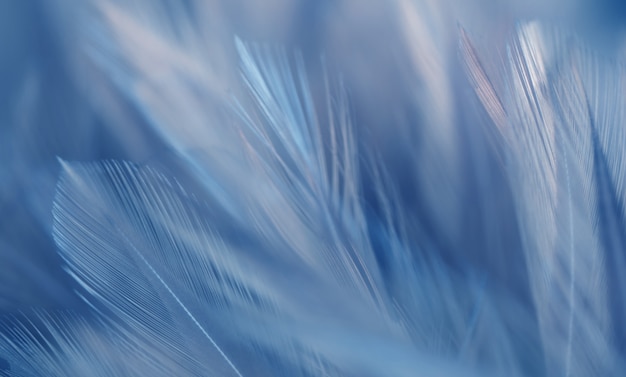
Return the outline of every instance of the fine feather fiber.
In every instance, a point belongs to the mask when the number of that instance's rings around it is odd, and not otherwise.
[[[620,376],[625,373],[626,305],[626,206],[624,54],[619,7],[610,2],[564,2],[392,0],[291,1],[189,0],[54,0],[22,6],[0,5],[0,36],[23,33],[25,40],[6,63],[8,73],[0,115],[0,201],[4,216],[0,222],[0,376],[355,376]],[[19,19],[38,25],[28,34]]]

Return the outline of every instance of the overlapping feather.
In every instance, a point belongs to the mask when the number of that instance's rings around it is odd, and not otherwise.
[[[80,295],[93,309],[89,317],[39,314],[39,321],[11,320],[2,333],[0,351],[12,365],[6,375],[296,376],[531,375],[613,375],[620,369],[621,303],[611,303],[611,297],[621,297],[623,222],[621,133],[614,123],[622,114],[605,95],[621,86],[604,82],[621,75],[619,68],[603,77],[598,64],[583,50],[566,51],[567,39],[534,23],[521,27],[509,50],[510,69],[503,88],[494,88],[463,31],[461,45],[471,82],[505,142],[505,162],[522,236],[534,316],[506,288],[496,289],[484,277],[458,272],[442,261],[432,242],[421,243],[413,234],[426,231],[405,213],[386,169],[361,157],[344,87],[324,76],[322,101],[316,101],[301,56],[292,57],[281,48],[235,41],[242,82],[215,67],[200,32],[184,27],[161,36],[137,15],[146,9],[160,9],[139,1],[126,4],[96,0],[91,19],[97,23],[89,37],[90,55],[104,75],[141,113],[150,126],[169,143],[201,183],[201,189],[191,188],[155,169],[121,161],[77,163],[63,161],[54,207],[54,237],[69,274],[81,285]],[[423,143],[417,156],[442,157],[435,166],[427,159],[416,163],[422,197],[436,229],[456,247],[460,238],[457,146],[451,86],[441,65],[448,60],[447,50],[435,47],[430,40],[417,40],[430,54],[412,56],[426,84],[417,102],[437,110],[424,116]],[[364,173],[373,175],[375,203],[365,203],[362,186]],[[417,14],[407,11],[406,26],[423,25]],[[532,350],[538,345],[544,357],[540,362]],[[531,336],[534,330],[540,333],[540,343]]]
[[[605,173],[604,158],[614,162],[621,161],[616,153],[607,155],[599,140],[598,113],[592,109],[592,101],[603,101],[604,106],[612,101],[595,97],[613,84],[594,77],[592,72],[604,67],[573,38],[534,22],[519,27],[517,37],[508,49],[510,72],[502,98],[490,83],[467,40],[463,43],[467,68],[477,94],[500,133],[507,149],[507,167],[511,184],[517,203],[517,214],[521,229],[530,285],[541,337],[547,375],[615,375],[621,366],[614,335],[615,325],[620,321],[610,303],[616,297],[609,291],[610,259],[621,253],[615,246],[607,243],[606,232],[620,222],[604,217],[602,201],[619,187],[597,178]],[[602,86],[601,92],[591,91],[589,85]],[[610,129],[619,130],[620,126],[611,120]]]
[[[438,263],[436,255],[414,262],[407,248],[418,246],[402,243],[390,221],[374,221],[387,248],[380,250],[394,280],[387,284],[382,278],[360,196],[357,153],[343,94],[334,97],[327,83],[328,105],[325,130],[312,100],[300,60],[291,61],[283,52],[237,42],[242,64],[242,74],[256,107],[245,107],[237,100],[232,105],[244,122],[231,146],[240,145],[247,158],[233,174],[247,177],[246,184],[228,181],[230,191],[223,196],[205,185],[231,216],[221,220],[233,222],[251,242],[247,248],[236,247],[236,241],[217,233],[209,223],[211,210],[176,183],[151,169],[120,162],[81,164],[64,162],[55,202],[55,239],[71,275],[79,282],[112,341],[127,344],[127,352],[155,363],[163,375],[349,375],[413,375],[416,369],[428,375],[461,372],[448,358],[464,353],[474,343],[481,312],[486,312],[494,324],[499,322],[498,314],[489,308],[479,285],[464,286]],[[77,333],[60,330],[59,349],[83,343]],[[21,344],[9,343],[8,349],[33,349],[34,340]],[[70,363],[65,373],[75,374],[79,371]],[[380,187],[380,199],[393,202]],[[139,369],[122,372],[141,375],[148,372]],[[108,374],[107,369],[93,370],[93,375]],[[496,347],[479,343],[497,354]],[[245,206],[231,203],[236,196]],[[109,362],[118,363],[115,352]],[[234,207],[247,209],[233,214]],[[409,294],[404,284],[410,282]]]
[[[271,222],[272,211],[305,210],[321,212],[332,218],[342,207],[332,202],[332,196],[318,195],[308,209],[303,198],[276,207],[272,201],[265,206],[269,222],[258,224],[259,242],[256,249],[242,250],[226,246],[202,216],[202,204],[195,201],[180,187],[151,170],[138,168],[126,163],[70,164],[64,162],[55,203],[55,238],[71,274],[93,298],[87,298],[125,340],[133,344],[150,345],[167,372],[179,375],[317,375],[323,370],[338,371],[348,375],[412,375],[417,368],[429,373],[456,368],[441,362],[426,360],[403,327],[403,321],[396,317],[390,297],[376,291],[385,288],[383,284],[366,280],[376,269],[374,262],[367,266],[361,260],[367,256],[368,248],[356,248],[350,243],[367,242],[367,234],[352,235],[352,228],[344,232],[340,227],[359,224],[349,210],[334,222],[334,240],[322,230],[310,235],[319,252],[300,253],[295,245],[282,241],[283,236]],[[277,177],[272,177],[280,186],[275,188],[277,194],[296,195],[300,192]],[[367,357],[374,351],[388,355],[385,359]],[[314,232],[312,225],[302,225],[300,231]],[[303,189],[314,190],[316,185],[302,185]],[[303,168],[286,173],[307,173]],[[280,173],[280,166],[266,172]],[[316,156],[312,153],[301,155],[311,159]],[[272,355],[280,361],[270,362]],[[255,88],[264,88],[261,81]]]

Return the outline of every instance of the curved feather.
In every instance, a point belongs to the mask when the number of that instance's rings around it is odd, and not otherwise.
[[[314,258],[329,265],[336,265],[334,253],[313,250],[313,235],[322,231],[331,243],[337,242],[334,228],[340,224],[343,211],[351,211],[352,220],[361,224],[351,224],[351,243],[363,240],[363,215],[357,213],[359,206],[355,205],[357,174],[355,151],[342,95],[336,96],[327,88],[327,101],[339,101],[324,116],[327,123],[318,118],[300,59],[289,59],[286,53],[261,47],[251,48],[240,42],[235,43],[240,56],[242,78],[252,96],[247,99],[243,93],[230,103],[225,103],[227,82],[220,81],[203,49],[183,49],[178,45],[200,44],[202,36],[190,33],[180,37],[160,37],[136,18],[133,11],[109,1],[97,1],[99,33],[92,39],[107,55],[94,57],[113,80],[140,108],[156,130],[188,161],[195,175],[203,182],[211,196],[240,224],[258,224],[260,232],[268,235],[275,242],[286,243],[304,258]],[[366,250],[368,244],[360,244],[361,252],[358,257],[351,249],[358,245],[349,245],[339,258],[348,258],[355,264],[351,271],[337,271],[341,279],[371,280],[377,278],[372,253]],[[232,107],[241,120],[220,115],[223,106]],[[151,44],[143,43],[140,35],[150,35]],[[332,160],[323,157],[328,150],[332,150]],[[250,180],[255,182],[257,190],[249,190]],[[141,2],[137,2],[138,9],[150,8]],[[179,114],[185,114],[185,122],[178,122]],[[377,285],[370,281],[368,290],[372,290]],[[127,33],[137,37],[127,38]],[[328,210],[322,206],[336,207]]]
[[[467,350],[476,345],[516,375],[510,342],[506,336],[489,343],[477,338],[479,323],[503,324],[498,311],[492,309],[479,284],[466,284],[437,262],[436,255],[415,262],[407,248],[418,247],[400,241],[394,226],[381,226],[379,236],[386,246],[382,251],[396,280],[384,282],[370,236],[370,222],[365,220],[357,179],[356,153],[343,97],[337,97],[337,106],[329,110],[330,125],[327,137],[316,134],[320,129],[301,68],[296,65],[296,81],[286,66],[293,63],[265,47],[249,47],[239,42],[243,76],[249,86],[255,108],[238,107],[246,126],[238,130],[252,168],[235,171],[239,176],[254,170],[246,179],[246,188],[230,182],[248,209],[234,219],[220,218],[237,224],[238,233],[253,240],[241,248],[230,235],[217,234],[209,209],[180,185],[152,169],[119,162],[85,164],[64,162],[54,207],[54,235],[69,272],[81,285],[91,306],[129,343],[150,345],[148,353],[179,375],[318,375],[322,374],[412,376],[417,369],[425,375],[462,374],[457,357],[468,358]],[[394,202],[383,185],[378,190],[381,201]],[[12,348],[30,347],[32,341]],[[242,224],[240,218],[250,219],[250,223]]]
[[[197,219],[188,214],[179,197],[161,194],[167,182],[159,182],[163,179],[149,171],[134,171],[129,165],[106,164],[100,169],[87,166],[73,166],[63,163],[64,171],[59,183],[54,210],[54,235],[70,274],[89,292],[95,295],[113,315],[117,316],[141,339],[158,346],[171,358],[171,362],[181,365],[181,371],[176,374],[195,375],[207,372],[214,374],[240,376],[240,373],[195,316],[192,308],[199,303],[193,291],[174,289],[178,285],[194,284],[191,278],[203,276],[208,266],[196,256],[202,248],[215,248],[209,243],[187,245],[186,239],[173,235],[183,231],[190,231],[199,226]],[[185,271],[163,269],[177,257],[187,267],[186,275],[181,274]],[[189,222],[189,228],[180,229],[185,222]],[[148,251],[155,254],[148,257]]]
[[[507,168],[518,211],[538,325],[510,292],[469,268],[460,273],[442,261],[435,242],[419,239],[427,227],[413,221],[386,169],[361,157],[344,86],[326,78],[313,89],[301,57],[274,46],[248,44],[236,39],[233,47],[239,55],[239,77],[216,68],[203,46],[206,36],[185,22],[162,34],[150,22],[167,18],[165,8],[142,1],[122,2],[97,0],[86,41],[92,58],[116,87],[183,160],[205,188],[197,192],[155,170],[125,162],[63,163],[54,210],[54,236],[70,275],[81,285],[83,298],[91,305],[97,325],[86,330],[79,317],[44,318],[40,327],[21,322],[0,343],[13,364],[25,365],[15,375],[40,375],[40,363],[59,375],[83,375],[87,364],[94,365],[93,375],[176,375],[291,376],[340,375],[357,376],[468,375],[460,366],[470,366],[484,375],[535,375],[526,364],[535,362],[533,331],[539,327],[547,374],[586,375],[614,372],[616,363],[610,331],[620,327],[609,310],[607,277],[621,281],[607,266],[606,258],[617,261],[615,271],[619,271],[622,214],[606,201],[620,202],[622,164],[618,162],[621,134],[593,118],[604,98],[591,95],[595,66],[581,53],[568,54],[564,39],[532,25],[523,27],[509,54],[511,69],[505,98],[499,98],[465,36],[462,43],[472,85],[508,144]],[[409,155],[424,157],[410,164],[434,230],[456,250],[460,240],[459,153],[448,51],[419,32],[417,37],[413,63],[424,85],[417,98],[428,126],[419,129],[425,141]],[[427,26],[409,2],[402,2],[406,30]],[[373,174],[374,203],[364,201],[363,174]],[[182,5],[173,7],[181,19],[189,16]],[[131,356],[142,361],[135,369],[125,362]],[[44,329],[45,337],[25,330],[30,327]],[[142,18],[144,9],[158,10]]]
[[[342,371],[345,375],[357,375],[367,370],[370,375],[412,375],[415,370],[423,370],[427,376],[447,369],[451,374],[456,367],[422,356],[428,347],[417,348],[399,321],[364,296],[355,295],[352,286],[336,282],[331,265],[323,267],[290,257],[287,248],[279,260],[270,258],[275,252],[263,248],[263,242],[257,250],[241,250],[223,243],[202,216],[201,207],[173,182],[149,168],[140,168],[124,163],[106,162],[90,165],[65,163],[55,203],[55,236],[69,273],[80,283],[103,313],[137,343],[150,344],[178,368],[177,375],[264,375],[263,368],[272,368],[267,355],[278,357],[281,368],[266,370],[291,375],[317,375],[319,368]],[[370,357],[373,352],[382,352],[386,358]],[[430,280],[422,275],[420,284]],[[431,288],[425,287],[425,292],[432,294]],[[434,319],[426,313],[424,319]]]

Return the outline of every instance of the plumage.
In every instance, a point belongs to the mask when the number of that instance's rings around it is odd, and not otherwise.
[[[624,196],[622,62],[592,50],[577,33],[544,21],[519,22],[499,52],[487,52],[470,17],[447,11],[461,5],[423,0],[390,1],[378,18],[395,20],[389,51],[401,59],[394,101],[381,94],[353,92],[368,87],[354,57],[346,64],[356,72],[337,72],[344,62],[333,52],[340,40],[327,41],[329,56],[291,46],[288,38],[278,43],[237,35],[237,17],[221,19],[229,11],[226,2],[93,0],[83,3],[67,0],[79,17],[65,41],[79,47],[66,61],[78,69],[72,73],[120,149],[138,151],[78,159],[59,153],[55,178],[49,169],[41,173],[41,187],[33,189],[32,215],[53,241],[77,305],[60,310],[37,306],[3,318],[0,327],[0,376],[618,376],[623,369],[624,315]],[[385,128],[359,114],[377,112],[362,105],[379,101],[388,107]],[[18,258],[0,238],[0,257],[28,272],[27,258]],[[0,305],[11,305],[14,276],[7,276],[7,289],[0,289]],[[49,275],[38,280],[59,300],[61,289]],[[283,30],[277,25],[264,37],[270,41]],[[297,9],[277,1],[275,9]],[[309,9],[337,9],[323,4]]]

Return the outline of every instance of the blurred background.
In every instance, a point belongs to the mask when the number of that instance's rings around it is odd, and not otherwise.
[[[68,160],[126,159],[139,162],[176,160],[167,144],[147,126],[144,118],[130,105],[118,100],[119,94],[98,79],[83,53],[86,46],[77,40],[89,18],[89,11],[70,0],[0,0],[0,180],[0,312],[11,312],[33,306],[43,307],[76,305],[68,279],[61,269],[50,234],[51,208],[58,169],[57,157]],[[384,151],[383,157],[396,166],[397,179],[402,180],[403,156],[393,156],[399,134],[388,133],[391,124],[406,122],[419,125],[422,109],[416,109],[415,96],[426,84],[418,77],[408,81],[415,64],[420,64],[413,49],[420,46],[419,37],[437,43],[448,64],[443,73],[452,83],[463,80],[454,62],[458,22],[468,30],[476,42],[476,48],[487,54],[495,54],[502,50],[516,22],[531,19],[544,19],[573,29],[591,41],[594,47],[606,54],[620,54],[624,47],[622,39],[626,6],[619,0],[585,1],[581,0],[521,1],[472,0],[383,2],[367,0],[315,1],[282,0],[260,1],[210,1],[201,6],[190,0],[182,2],[161,2],[165,10],[172,6],[193,9],[201,23],[203,14],[216,44],[212,53],[225,56],[232,52],[232,35],[238,35],[244,40],[279,43],[302,51],[314,74],[323,55],[333,69],[345,77],[360,137]],[[417,16],[428,32],[407,29],[403,20],[409,5],[425,11]],[[470,141],[457,153],[473,153],[469,149],[488,145],[483,137],[472,131]],[[426,214],[430,209],[420,207],[420,198],[406,194],[407,204]],[[465,195],[480,197],[480,183],[476,183]],[[494,209],[507,211],[506,195],[502,194],[502,208]],[[505,236],[515,239],[514,230],[508,229]],[[478,200],[474,210],[485,211]],[[451,111],[464,111],[451,104]],[[515,246],[515,240],[501,240]],[[464,204],[472,205],[470,196]]]
[[[320,82],[322,62],[344,79],[362,151],[376,151],[399,187],[403,204],[421,225],[423,242],[434,245],[453,269],[472,269],[508,286],[523,299],[528,299],[511,196],[499,160],[499,148],[481,125],[487,118],[469,89],[457,56],[459,25],[469,33],[479,54],[487,57],[485,67],[496,83],[501,70],[497,64],[518,21],[540,19],[577,32],[598,52],[614,58],[623,56],[626,4],[618,0],[448,0],[408,0],[386,1],[364,0],[225,0],[197,1],[155,1],[163,12],[158,16],[132,11],[154,28],[174,35],[181,16],[199,29],[205,40],[204,48],[224,86],[236,93],[237,70],[233,44],[235,34],[243,40],[283,45],[302,52],[313,83]],[[39,0],[0,0],[0,314],[10,314],[33,308],[81,309],[81,305],[72,292],[76,288],[63,270],[51,236],[51,211],[59,165],[57,159],[87,161],[105,159],[120,159],[163,166],[185,179],[186,172],[175,168],[183,164],[178,151],[151,124],[139,107],[131,102],[94,61],[92,51],[99,19],[91,5],[107,1]],[[417,168],[407,173],[407,160]],[[368,188],[367,176],[361,184]]]

